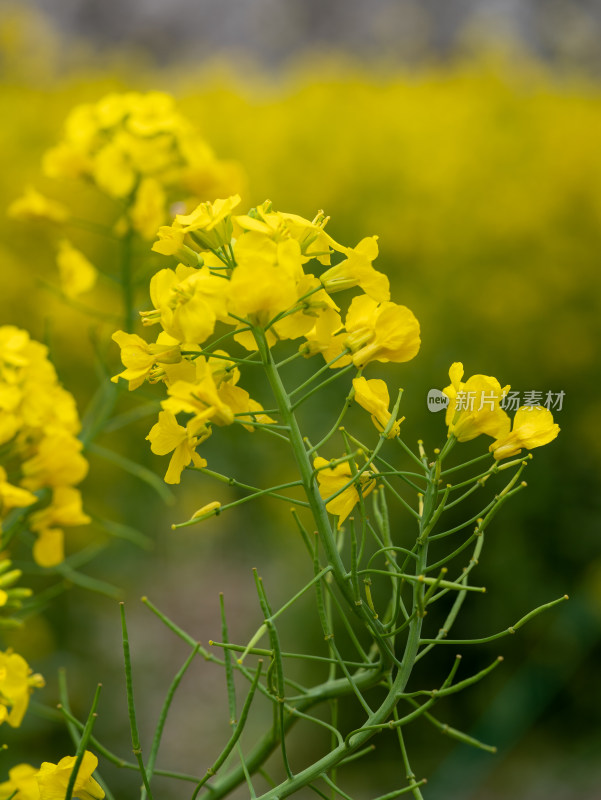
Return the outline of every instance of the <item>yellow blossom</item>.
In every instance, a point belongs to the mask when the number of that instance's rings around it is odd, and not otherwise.
[[[330,264],[330,243],[334,241],[323,230],[329,219],[323,212],[319,211],[315,218],[310,221],[298,215],[285,212],[280,212],[273,210],[271,201],[267,200],[246,215],[235,216],[234,220],[238,227],[245,231],[250,231],[262,234],[275,242],[282,241],[286,239],[294,239],[299,244],[304,260],[315,257],[323,264]]]
[[[317,473],[317,477],[321,497],[326,501],[326,508],[331,514],[339,516],[337,528],[339,528],[359,501],[359,494],[356,487],[356,482],[350,484],[342,492],[341,489],[354,479],[349,461],[333,466],[324,458],[318,457],[312,462]],[[376,483],[370,471],[364,471],[358,479],[363,497],[367,496],[373,489]],[[328,498],[337,493],[336,497],[328,501]]]
[[[231,212],[242,200],[237,194],[225,199],[218,199],[213,202],[204,202],[200,204],[188,215],[176,215],[175,222],[185,233],[194,233],[203,246],[209,249],[216,249],[230,241],[232,236]]]
[[[46,486],[54,487],[77,484],[84,479],[88,471],[88,463],[81,453],[82,443],[68,432],[59,429],[51,431],[41,442],[35,455],[23,463],[22,467],[23,475],[22,485],[26,488],[34,490]]]
[[[134,202],[131,208],[130,213],[133,228],[145,239],[152,240],[165,219],[165,210],[166,198],[164,190],[160,182],[153,178],[148,177],[141,181],[136,191]]]
[[[320,279],[325,289],[329,292],[335,292],[359,285],[367,295],[379,303],[390,301],[390,290],[388,277],[373,268],[372,263],[378,254],[377,236],[363,238],[354,249],[335,244],[335,249],[344,253],[347,257],[344,261],[332,267],[321,275]]]
[[[196,251],[184,244],[185,233],[175,222],[170,226],[160,226],[156,234],[159,238],[153,244],[151,249],[163,255],[175,256],[181,262],[188,266],[198,267],[202,265],[203,259]]]
[[[345,347],[344,342],[345,336],[341,318],[335,309],[328,308],[319,314],[312,329],[305,334],[306,341],[299,349],[307,358],[321,352],[326,362],[330,362],[344,351]],[[341,357],[333,364],[332,368],[344,366],[351,362],[350,356]]]
[[[489,448],[497,460],[517,455],[523,447],[530,450],[553,441],[557,436],[560,430],[559,426],[553,421],[553,416],[550,410],[540,406],[523,406],[517,410],[514,417],[512,430],[492,443]]]
[[[136,181],[136,174],[125,152],[114,143],[109,142],[97,152],[93,164],[92,175],[99,188],[111,196],[118,198],[126,198],[134,189]]]
[[[139,387],[150,376],[153,369],[157,363],[178,363],[181,359],[181,350],[178,342],[164,333],[160,334],[155,344],[149,344],[136,334],[130,334],[123,331],[116,331],[111,338],[121,347],[121,359],[126,369],[111,378],[114,383],[121,377],[129,381],[129,390],[131,391]]]
[[[15,797],[15,800],[40,800],[39,786],[37,780],[38,769],[26,763],[21,763],[10,769],[8,773],[9,777],[8,781],[0,784],[0,800],[6,800],[10,797]]]
[[[263,413],[263,406],[259,403],[251,398],[246,390],[229,382],[223,382],[219,388],[219,395],[223,402],[228,405],[236,416],[237,421],[242,422],[247,430],[254,431],[255,427],[251,424],[244,424],[245,420],[262,424],[275,423],[275,420]]]
[[[210,368],[205,358],[201,356],[195,360],[196,372],[195,382],[178,380],[168,387],[169,398],[161,403],[163,408],[174,414],[182,412],[194,414],[194,419],[187,426],[193,433],[209,422],[219,425],[228,425],[233,423],[234,419],[233,411],[221,398]]]
[[[321,284],[316,277],[310,274],[305,274],[297,281],[296,290],[298,298],[297,305],[300,309],[285,315],[272,325],[279,339],[294,339],[308,334],[315,326],[317,318],[326,310],[331,309],[338,312],[339,308],[324,290],[319,288]]]
[[[503,395],[508,391],[509,386],[502,388],[496,378],[478,374],[470,377],[466,383],[462,382],[464,371],[463,364],[455,361],[448,372],[452,383],[442,390],[449,398],[445,421],[448,426],[449,435],[453,435],[461,442],[468,441],[484,433],[497,439],[509,434],[510,425],[509,417],[500,405]]]
[[[32,549],[32,554],[35,562],[40,566],[46,568],[50,568],[56,566],[64,561],[65,556],[64,547],[64,533],[62,529],[46,527],[40,530]]]
[[[371,414],[371,418],[376,428],[381,432],[385,430],[391,419],[389,408],[390,401],[388,389],[385,381],[378,379],[372,379],[368,380],[363,377],[353,379],[354,398],[357,403]],[[400,424],[404,418],[394,422],[386,437],[394,438],[400,434]]]
[[[61,203],[45,196],[32,187],[27,187],[24,194],[13,202],[7,210],[8,216],[14,219],[25,221],[32,221],[45,220],[57,223],[61,223],[67,220],[69,216],[69,210]]]
[[[7,722],[12,727],[19,727],[26,712],[31,694],[35,688],[39,688],[45,685],[43,677],[38,674],[34,674],[23,657],[8,650],[4,652],[0,651],[0,723]]]
[[[57,486],[53,490],[51,503],[45,508],[32,514],[30,520],[30,528],[39,535],[33,549],[34,560],[41,566],[46,567],[54,566],[64,561],[64,537],[62,528],[88,524],[92,521],[83,511],[81,493],[72,486]]]
[[[67,297],[75,298],[94,287],[97,277],[97,270],[80,250],[76,249],[68,240],[64,239],[59,242],[59,248],[57,256],[57,260],[61,281],[62,290]]]
[[[157,232],[158,240],[154,242],[151,249],[154,251],[164,255],[176,255],[183,246],[185,233],[179,224],[174,222],[172,225],[159,227]]]
[[[151,451],[158,455],[165,455],[173,451],[171,459],[164,479],[167,484],[180,484],[182,470],[191,462],[197,467],[205,467],[208,463],[197,454],[195,447],[210,435],[210,428],[205,426],[200,437],[198,429],[193,437],[187,428],[180,426],[172,413],[166,410],[159,412],[158,421],[153,427],[146,438],[151,442]]]
[[[233,385],[237,384],[240,377],[240,372],[234,361],[231,360],[227,352],[223,350],[214,350],[208,358],[207,364],[217,387],[220,389],[223,383],[228,382]],[[204,369],[202,362],[199,368]]]
[[[74,769],[76,759],[73,755],[62,758],[57,765],[49,762],[43,762],[37,775],[37,780],[40,792],[40,800],[64,800],[71,775]],[[101,800],[106,796],[103,790],[92,775],[98,764],[98,759],[94,754],[86,750],[81,761],[73,789],[73,800]]]
[[[345,326],[347,333],[344,343],[352,352],[353,363],[358,367],[363,367],[372,360],[384,362],[403,362],[411,360],[419,352],[420,342],[420,329],[419,324],[413,313],[406,307],[390,302],[379,303],[366,294],[353,298],[346,317]]]
[[[5,513],[13,508],[22,508],[36,503],[38,499],[35,494],[27,490],[12,484],[7,481],[7,475],[4,468],[0,465],[0,520]]]
[[[229,283],[212,273],[208,267],[197,269],[181,264],[175,269],[162,269],[153,276],[150,283],[150,293],[154,308],[151,312],[142,312],[143,324],[150,325],[159,321],[165,332],[181,343],[202,343],[212,334],[217,320],[227,320],[226,302]]]
[[[294,306],[299,295],[297,285],[303,276],[300,247],[296,241],[291,240],[275,243],[261,234],[251,232],[243,235],[236,242],[235,251],[238,265],[233,272],[229,283],[228,306],[229,311],[239,317],[250,318],[258,325],[265,325],[278,314]]]
[[[173,98],[161,92],[126,92],[109,94],[93,104],[87,103],[73,109],[65,122],[63,136],[60,142],[45,154],[42,165],[47,176],[54,178],[86,178],[108,195],[134,202],[136,207],[133,221],[134,229],[151,239],[162,220],[163,203],[160,195],[176,188],[179,196],[190,193],[205,198],[232,191],[241,182],[235,164],[218,161],[212,150],[189,121],[177,112]],[[144,182],[149,179],[158,183],[160,190],[150,191],[152,185]]]
[[[45,152],[42,161],[43,172],[46,176],[52,178],[66,178],[70,179],[82,177],[82,175],[91,171],[92,161],[86,152],[77,147],[65,142],[62,142]]]

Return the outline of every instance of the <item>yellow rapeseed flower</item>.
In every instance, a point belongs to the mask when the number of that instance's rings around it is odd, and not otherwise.
[[[32,514],[30,521],[30,527],[38,536],[33,548],[34,559],[38,565],[45,567],[55,566],[64,560],[64,538],[63,527],[71,527],[91,523],[91,518],[83,512],[81,492],[72,486],[57,486],[53,490],[51,503],[45,508]]]
[[[512,430],[492,443],[489,448],[497,460],[516,455],[524,448],[531,450],[551,442],[557,437],[560,430],[559,425],[554,423],[551,411],[541,406],[523,406],[516,411],[513,422]]]
[[[157,231],[165,220],[166,206],[166,197],[165,192],[160,182],[154,178],[148,177],[142,180],[137,188],[134,201],[130,211],[130,216],[133,229],[139,233],[144,239],[151,240],[155,237]]]
[[[208,249],[215,249],[230,242],[233,230],[230,216],[233,209],[241,202],[240,195],[236,194],[224,199],[218,199],[213,202],[204,202],[200,204],[188,215],[175,215],[175,225],[186,233],[194,233],[202,245]]]
[[[42,688],[45,684],[43,677],[38,674],[34,674],[23,657],[14,652],[8,650],[4,652],[0,651],[0,724],[6,722],[12,727],[19,727],[26,712],[31,694],[35,688]]]
[[[76,248],[68,240],[64,239],[58,243],[57,264],[59,270],[62,290],[68,298],[75,298],[93,288],[97,279],[97,270],[82,252]]]
[[[357,403],[371,414],[371,418],[375,426],[380,432],[384,431],[390,422],[391,416],[389,409],[390,399],[386,382],[380,379],[372,379],[368,380],[363,377],[353,379],[354,398]],[[394,438],[400,434],[400,424],[404,418],[394,422],[388,434],[388,438]]]
[[[6,470],[0,465],[0,520],[10,510],[14,508],[23,508],[38,502],[36,495],[26,489],[16,486],[8,482]]]
[[[352,483],[342,491],[339,491],[353,479],[350,463],[346,462],[333,466],[324,458],[318,457],[314,459],[313,465],[317,473],[320,495],[326,501],[326,508],[331,514],[339,516],[337,528],[339,528],[359,501],[359,493],[356,487],[356,483]],[[365,497],[372,491],[376,483],[371,472],[367,471],[362,473],[358,481],[360,485],[362,494]],[[336,497],[328,501],[328,498],[337,493]]]
[[[195,415],[193,419],[188,424],[188,429],[194,433],[210,422],[219,426],[233,424],[234,416],[232,409],[221,398],[210,368],[203,356],[195,358],[196,376],[194,381],[177,380],[168,387],[169,399],[162,401],[163,408],[173,414],[182,412]]]
[[[88,471],[88,463],[81,453],[82,443],[68,432],[60,429],[49,431],[47,436],[41,441],[36,454],[22,464],[23,477],[22,484],[26,488],[34,490],[44,487],[53,487],[78,484],[84,479]]]
[[[14,796],[16,800],[40,800],[39,786],[37,780],[38,769],[26,763],[21,763],[10,769],[8,773],[9,777],[7,781],[0,784],[0,800],[7,800],[7,798]]]
[[[358,367],[363,367],[371,361],[375,360],[383,362],[407,362],[416,356],[421,343],[419,323],[411,310],[404,306],[389,302],[379,303],[366,294],[353,298],[346,317],[345,326],[347,333],[344,343],[352,352],[353,363]]]
[[[193,437],[188,429],[179,425],[173,413],[164,410],[159,413],[158,421],[153,427],[146,438],[151,444],[151,451],[158,455],[164,455],[173,452],[164,480],[170,484],[180,484],[182,470],[192,462],[196,467],[206,467],[207,461],[199,456],[195,448],[210,435],[210,428],[205,426],[202,430],[203,435],[199,435],[199,429]]]
[[[388,302],[390,298],[390,289],[388,277],[374,269],[372,263],[378,254],[377,236],[363,238],[354,249],[335,244],[334,248],[347,256],[345,260],[327,270],[319,277],[327,292],[334,292],[357,286],[360,286],[367,295],[379,303]]]
[[[139,387],[151,374],[156,364],[160,363],[167,364],[178,363],[181,359],[181,350],[178,342],[164,333],[159,334],[156,344],[149,344],[136,334],[131,334],[120,330],[113,334],[112,338],[119,346],[121,350],[121,359],[126,369],[111,378],[111,382],[117,382],[120,376],[129,382],[129,390],[131,391]]]
[[[36,776],[39,788],[40,800],[64,800],[68,784],[75,765],[75,756],[66,756],[57,763],[43,762]],[[80,765],[75,782],[72,796],[74,800],[102,800],[105,796],[104,791],[92,775],[98,765],[98,759],[94,754],[86,750]]]
[[[44,220],[56,223],[61,223],[66,221],[70,215],[68,208],[61,203],[45,196],[29,185],[25,190],[24,194],[11,203],[7,210],[8,216],[14,219],[24,221],[35,221]]]
[[[509,432],[510,426],[509,417],[500,405],[503,396],[508,390],[510,386],[501,387],[499,381],[493,377],[479,374],[471,376],[466,383],[462,382],[464,371],[463,364],[455,361],[448,372],[452,383],[442,390],[449,398],[445,421],[448,426],[449,435],[453,435],[461,442],[468,441],[482,434],[486,434],[496,438],[502,438]]]

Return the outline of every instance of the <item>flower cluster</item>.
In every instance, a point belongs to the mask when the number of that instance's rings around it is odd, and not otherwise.
[[[238,187],[241,181],[238,166],[232,162],[219,160],[195,127],[176,110],[173,98],[161,92],[109,94],[95,103],[82,104],[73,109],[65,122],[63,135],[58,144],[46,152],[42,163],[45,176],[55,179],[82,179],[118,202],[121,215],[114,228],[121,237],[132,231],[147,240],[154,238],[157,229],[165,222],[169,205],[190,195],[193,205],[199,198],[214,197]],[[98,275],[95,267],[67,238],[58,242],[57,261],[64,293],[72,298],[92,288]],[[9,215],[20,220],[45,220],[58,224],[69,222],[73,216],[66,206],[30,187],[9,207]]]
[[[72,755],[63,758],[56,764],[44,761],[39,769],[25,763],[19,764],[9,770],[9,779],[0,785],[0,800],[13,797],[17,800],[58,800],[65,797],[76,760]],[[98,759],[94,754],[86,750],[78,770],[71,797],[75,800],[102,800],[106,793],[92,776],[98,764]]]
[[[244,363],[208,341],[219,329],[220,339],[230,337],[250,354],[284,340],[300,340],[299,352],[308,358],[320,352],[331,369],[352,365],[361,370],[370,362],[405,362],[416,356],[420,345],[419,322],[407,307],[390,302],[388,279],[372,266],[378,252],[377,237],[365,238],[354,248],[339,244],[324,230],[328,220],[321,211],[313,220],[274,210],[269,201],[243,215],[232,214],[241,199],[237,196],[201,204],[189,215],[177,215],[171,226],[160,227],[153,249],[181,261],[174,269],[166,268],[156,273],[149,284],[153,309],[141,313],[145,326],[160,325],[162,331],[151,345],[138,336],[119,331],[112,336],[119,345],[125,369],[115,377],[127,379],[132,390],[146,381],[164,381],[169,397],[162,404],[163,410],[148,437],[156,454],[174,453],[165,479],[172,483],[179,482],[182,469],[191,462],[200,467],[206,464],[195,450],[210,434],[212,426],[239,423],[250,430],[274,422],[238,383],[240,375],[237,363]],[[388,396],[377,381],[357,384],[358,398],[384,429]],[[331,295],[341,290],[356,287],[364,290],[350,301],[345,317]],[[179,412],[189,415],[185,427],[176,422]],[[305,269],[312,261],[320,275]]]
[[[512,423],[502,404],[503,399],[509,390],[509,386],[501,387],[497,378],[479,374],[471,376],[466,382],[462,381],[464,371],[463,364],[456,362],[449,369],[451,384],[442,391],[450,398],[445,417],[450,434],[461,442],[468,441],[482,434],[486,434],[495,439],[488,449],[497,460],[517,455],[523,448],[532,449],[548,443],[557,437],[560,429],[554,421],[550,410],[542,406],[523,406],[517,410]],[[482,399],[478,407],[462,402],[462,397],[479,395]]]
[[[83,512],[80,492],[75,488],[87,474],[88,464],[81,452],[82,446],[77,437],[80,425],[74,398],[59,383],[45,346],[31,339],[27,332],[12,326],[2,326],[0,330],[0,524],[12,509],[35,507],[29,515],[29,527],[38,535],[33,550],[34,559],[42,566],[53,566],[63,560],[63,527],[87,524],[91,519]]]

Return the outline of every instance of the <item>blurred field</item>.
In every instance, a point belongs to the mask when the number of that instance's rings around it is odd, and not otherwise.
[[[601,86],[581,76],[556,72],[523,55],[488,52],[450,64],[406,70],[360,65],[342,54],[298,64],[276,79],[235,61],[200,67],[184,64],[161,71],[132,54],[101,64],[83,48],[58,58],[59,45],[40,33],[31,50],[31,29],[9,20],[0,31],[5,78],[0,86],[1,146],[0,207],[5,208],[29,183],[63,198],[71,189],[39,179],[41,153],[57,139],[63,119],[74,104],[96,100],[111,89],[166,89],[176,94],[181,110],[198,124],[220,157],[238,160],[246,170],[248,205],[271,198],[276,208],[311,216],[321,207],[331,216],[330,233],[351,245],[370,234],[379,234],[379,268],[391,276],[394,298],[412,308],[422,324],[423,351],[413,363],[396,368],[411,437],[436,447],[444,436],[442,420],[426,410],[427,389],[446,385],[449,365],[463,360],[467,373],[493,374],[517,391],[565,392],[559,440],[536,456],[528,475],[529,490],[497,520],[480,573],[490,595],[470,612],[472,629],[501,630],[534,605],[566,592],[574,601],[487,653],[506,655],[505,671],[452,707],[456,723],[477,719],[481,735],[500,744],[497,758],[447,747],[448,781],[433,777],[431,798],[597,797],[600,698],[597,690],[601,605],[601,552],[599,547],[601,336]],[[114,469],[96,461],[84,487],[87,506],[149,533],[157,541],[153,555],[119,545],[95,565],[98,575],[126,586],[131,606],[142,592],[158,598],[206,639],[216,630],[216,593],[225,588],[241,616],[245,607],[236,590],[248,585],[248,565],[274,558],[264,571],[285,578],[288,553],[296,557],[298,542],[288,543],[273,530],[262,530],[256,542],[236,537],[236,520],[175,538],[167,526],[198,506],[198,484],[187,480],[179,493],[187,512],[164,507],[146,487],[115,477]],[[43,233],[0,216],[1,310],[3,322],[20,325],[50,342],[60,376],[84,408],[95,387],[89,320],[40,286],[39,279],[56,284],[51,230]],[[73,675],[74,694],[84,706],[97,679],[119,685],[118,615],[108,599],[92,600],[78,589],[32,626],[27,646],[47,678],[66,657],[80,670],[85,653],[97,661],[101,651],[115,677]],[[162,473],[166,465],[146,451],[147,420],[104,440]],[[151,670],[153,639],[140,636],[140,661]],[[435,759],[425,731],[419,763],[424,772]],[[79,206],[95,214],[95,199],[74,185]],[[103,256],[91,235],[80,240],[92,260]],[[47,743],[38,737],[39,757],[48,758]],[[100,293],[95,301],[104,311],[110,296]],[[95,335],[108,339],[112,328],[102,325]],[[562,786],[560,772],[580,776]],[[220,452],[221,468],[228,470],[228,455]],[[117,348],[109,355],[117,372]]]

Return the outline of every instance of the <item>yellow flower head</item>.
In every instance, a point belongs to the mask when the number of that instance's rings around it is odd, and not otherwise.
[[[379,303],[366,294],[353,298],[346,317],[345,326],[347,333],[344,343],[352,352],[353,363],[359,368],[374,360],[385,362],[391,361],[398,363],[408,361],[415,357],[421,344],[419,323],[413,313],[406,307],[390,302]]]
[[[62,528],[90,524],[91,518],[83,512],[81,492],[71,486],[58,486],[53,489],[52,502],[45,508],[32,514],[30,522],[30,528],[38,534],[38,538],[33,548],[34,559],[38,565],[45,567],[55,566],[64,560],[64,537]]]
[[[146,238],[152,238],[163,221],[165,206],[165,194],[175,188],[179,197],[191,193],[200,198],[214,197],[223,192],[231,192],[240,185],[240,177],[235,165],[218,160],[212,150],[189,121],[177,112],[173,98],[161,92],[109,94],[93,104],[88,103],[75,107],[66,119],[62,139],[44,155],[43,167],[47,176],[53,178],[84,178],[92,182],[103,192],[134,205],[130,220],[135,230]]]
[[[194,233],[201,245],[207,249],[217,249],[221,246],[230,242],[233,231],[231,219],[231,212],[242,200],[237,194],[225,199],[218,199],[213,202],[204,202],[200,204],[188,215],[176,215],[174,224],[185,233]]]
[[[329,219],[321,210],[311,222],[298,215],[286,212],[280,212],[273,210],[271,201],[267,200],[246,215],[239,215],[234,218],[235,224],[244,231],[260,233],[275,242],[293,239],[299,244],[304,260],[315,258],[326,266],[330,263],[330,245],[335,243],[323,230]]]
[[[154,178],[147,177],[141,181],[136,191],[134,203],[130,211],[130,216],[133,229],[139,233],[144,239],[151,240],[155,237],[157,231],[165,220],[166,195],[161,183]]]
[[[388,389],[385,381],[378,379],[367,380],[363,377],[353,379],[354,398],[357,403],[371,414],[371,418],[376,428],[381,432],[385,430],[391,419],[389,408],[390,401]],[[394,422],[386,438],[394,438],[399,435],[402,419]]]
[[[65,295],[70,298],[75,298],[93,288],[97,278],[97,270],[80,250],[76,249],[68,240],[64,239],[59,242],[59,248],[57,256],[57,263],[60,275],[62,289]]]
[[[27,490],[12,484],[7,481],[7,474],[4,468],[0,466],[0,519],[9,511],[14,508],[22,508],[36,503],[38,499],[35,494]]]
[[[330,362],[344,351],[345,347],[344,342],[345,336],[340,315],[335,309],[327,308],[319,314],[312,329],[305,334],[306,342],[298,349],[307,357],[321,352],[326,362]],[[331,368],[346,366],[351,361],[350,356],[344,356],[336,361]]]
[[[492,443],[489,448],[497,460],[517,455],[523,447],[530,450],[553,441],[558,435],[560,428],[554,421],[551,411],[541,406],[524,406],[517,410],[514,417],[512,430]]]
[[[30,696],[34,689],[43,687],[45,683],[43,677],[38,674],[34,674],[23,657],[16,653],[10,651],[0,652],[0,723],[7,722],[12,727],[19,727],[26,712]]]
[[[454,362],[449,371],[451,384],[442,390],[449,398],[445,421],[448,426],[449,435],[453,435],[461,442],[468,441],[484,433],[495,438],[501,438],[509,432],[510,422],[508,415],[501,407],[500,402],[510,386],[502,387],[496,378],[478,374],[470,377],[467,382],[461,382],[464,372],[463,365],[459,362]]]
[[[37,780],[40,792],[40,800],[64,800],[68,784],[75,765],[76,758],[68,755],[55,764],[48,762],[43,762],[37,774]],[[98,759],[94,754],[86,750],[79,768],[75,782],[72,796],[74,800],[101,800],[106,796],[103,790],[92,775],[98,764]]]
[[[262,424],[274,423],[276,421],[263,412],[263,406],[259,403],[251,398],[247,391],[231,382],[223,382],[219,387],[218,392],[221,399],[232,411],[236,415],[236,419],[240,422],[244,423],[244,421],[255,422]],[[251,424],[243,424],[248,431],[253,432],[256,428]]]
[[[349,461],[333,466],[324,458],[318,457],[314,459],[313,465],[317,473],[320,495],[326,502],[326,508],[331,514],[339,516],[337,528],[339,528],[359,501],[359,494],[355,483],[347,484],[354,479]],[[375,486],[376,482],[371,473],[367,471],[362,473],[358,481],[363,497],[367,496]],[[328,501],[333,494],[338,495]]]
[[[180,484],[182,470],[192,461],[196,467],[205,467],[208,463],[198,455],[195,448],[210,435],[211,429],[205,426],[193,436],[188,429],[179,425],[173,413],[166,410],[159,412],[158,421],[153,427],[146,438],[150,441],[152,452],[158,455],[164,455],[173,452],[164,480],[170,484]]]
[[[0,796],[1,800],[5,800],[14,795],[17,800],[40,800],[39,786],[37,780],[38,769],[26,763],[22,763],[17,765],[9,770],[9,780],[0,784]]]
[[[299,295],[297,286],[300,279],[304,276],[300,248],[297,242],[291,239],[276,243],[262,234],[251,232],[243,235],[236,241],[235,252],[238,265],[234,270],[229,282],[228,299],[228,308],[231,313],[241,317],[248,317],[260,324],[265,324],[278,314],[294,306]]]
[[[183,343],[203,343],[213,332],[217,320],[227,320],[226,301],[229,283],[213,274],[207,266],[197,269],[181,264],[175,269],[162,269],[153,276],[150,283],[150,293],[154,308],[151,312],[142,312],[142,324],[149,325],[159,322],[166,333],[176,341]]]
[[[24,194],[13,202],[9,207],[7,211],[9,217],[22,221],[32,221],[45,220],[57,223],[61,223],[67,220],[69,216],[69,211],[66,206],[54,200],[43,195],[32,187],[27,187]]]
[[[181,262],[187,266],[196,267],[202,266],[203,260],[201,256],[191,248],[184,244],[185,233],[175,221],[171,226],[160,226],[156,234],[159,238],[154,243],[151,249],[163,255],[174,256]]]
[[[53,487],[78,484],[84,479],[88,471],[88,463],[81,453],[83,443],[67,432],[59,428],[48,432],[47,436],[42,440],[35,455],[23,463],[22,468],[24,477],[21,484],[27,488],[33,490],[49,486]]]
[[[388,277],[373,268],[372,263],[378,254],[377,236],[363,238],[355,248],[348,248],[335,244],[335,248],[348,256],[345,260],[323,273],[320,278],[325,289],[329,292],[335,292],[359,285],[367,295],[378,302],[388,302],[390,298],[390,290]]]
[[[220,426],[233,424],[234,416],[232,409],[221,398],[210,368],[205,358],[201,356],[195,360],[196,372],[195,382],[179,380],[168,386],[169,399],[162,401],[163,408],[173,414],[182,412],[193,414],[194,418],[188,424],[188,429],[194,433],[209,422]]]
[[[161,363],[179,363],[181,359],[181,351],[178,341],[164,333],[159,334],[156,344],[149,344],[136,334],[130,334],[123,331],[116,331],[111,338],[121,347],[121,359],[126,369],[111,378],[114,383],[121,377],[129,381],[129,390],[131,391],[139,387],[151,374],[156,364]]]

